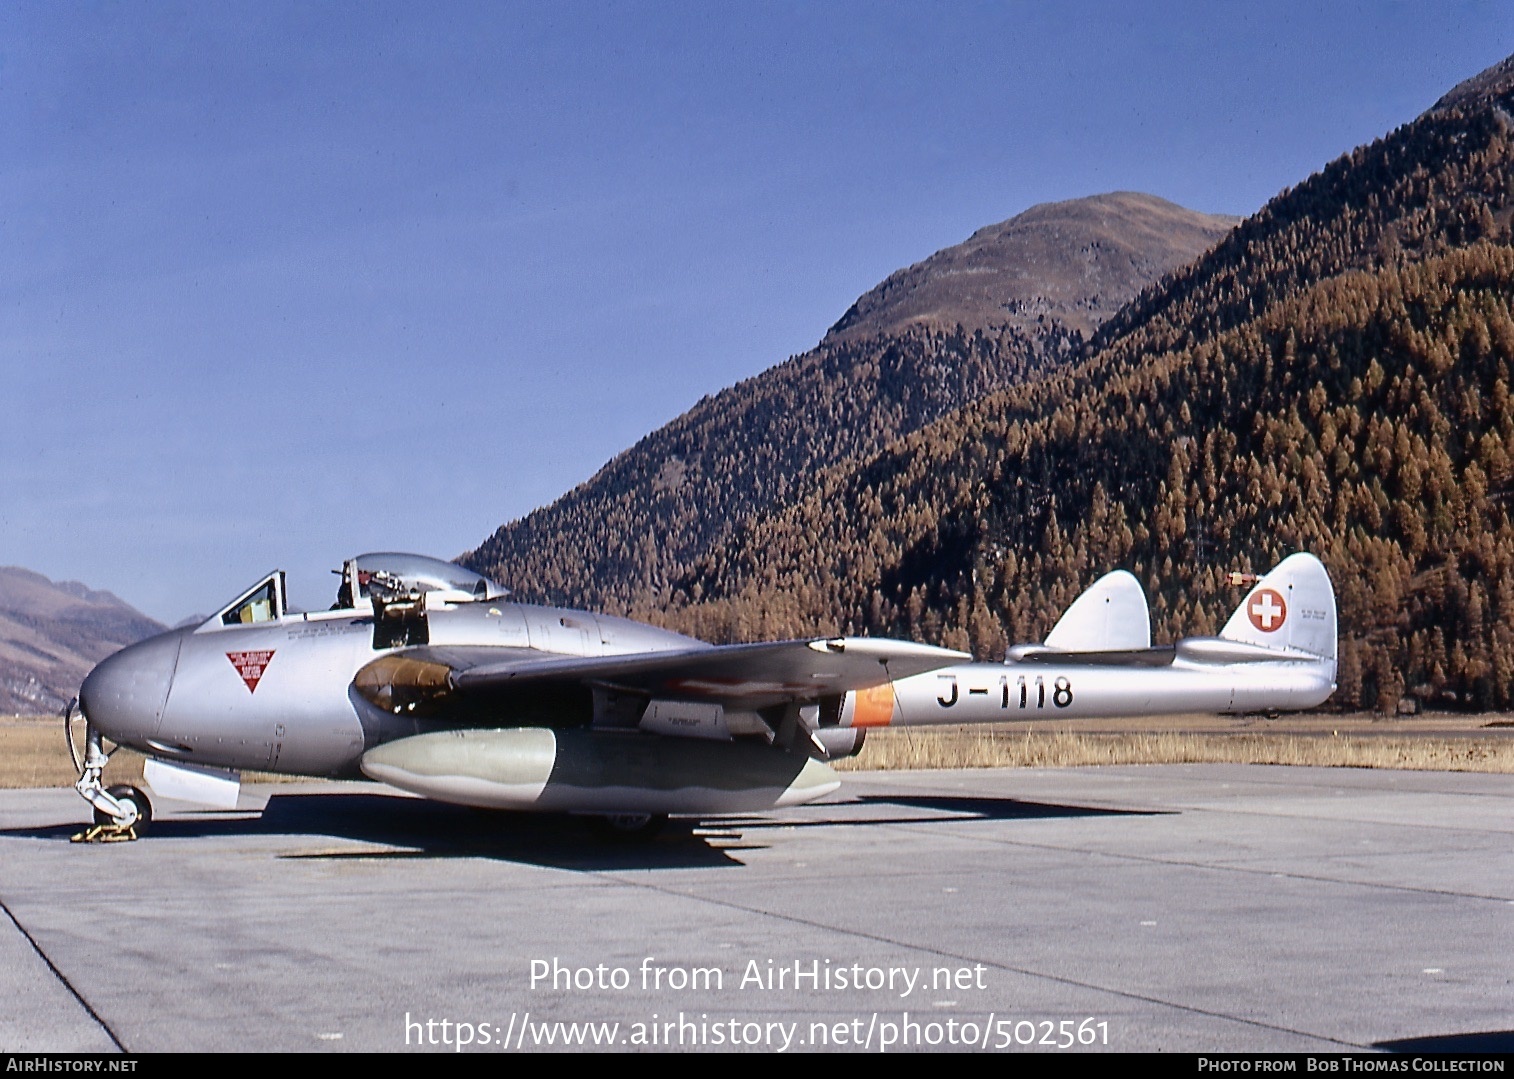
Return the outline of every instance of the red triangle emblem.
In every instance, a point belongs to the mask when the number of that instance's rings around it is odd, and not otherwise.
[[[226,652],[227,657],[247,687],[250,693],[254,692],[276,650]]]

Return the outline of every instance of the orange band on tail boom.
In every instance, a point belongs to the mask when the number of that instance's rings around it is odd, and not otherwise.
[[[892,683],[887,683],[857,692],[851,726],[856,727],[876,727],[889,725],[893,716],[895,697]]]

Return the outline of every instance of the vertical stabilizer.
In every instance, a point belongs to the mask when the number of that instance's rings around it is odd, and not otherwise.
[[[1337,617],[1334,591],[1326,569],[1315,555],[1298,553],[1287,558],[1257,583],[1234,613],[1220,635],[1224,639],[1270,648],[1299,650],[1334,662],[1337,652]]]
[[[1105,574],[1073,602],[1045,639],[1045,646],[1062,651],[1079,652],[1142,650],[1149,648],[1151,641],[1150,619],[1146,597],[1137,579],[1127,571],[1120,570]]]

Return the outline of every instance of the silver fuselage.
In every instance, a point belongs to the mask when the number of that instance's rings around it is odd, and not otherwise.
[[[82,710],[107,738],[159,758],[207,766],[320,776],[356,775],[364,751],[398,738],[456,725],[393,714],[375,707],[352,688],[356,671],[394,648],[376,648],[372,610],[355,608],[289,615],[256,625],[221,625],[214,618],[197,627],[171,631],[129,647],[101,662],[86,679],[79,695]],[[498,601],[444,604],[428,612],[429,643],[434,647],[475,646],[574,656],[615,655],[706,647],[690,638],[622,618]],[[500,715],[498,726],[514,725],[513,717]]]
[[[893,682],[889,686],[857,694],[843,713],[843,724],[865,727],[1129,717],[1190,713],[1240,714],[1304,709],[1322,704],[1334,691],[1335,663],[1316,660],[1222,663],[1197,662],[1179,657],[1162,666],[1060,665],[1053,662],[964,664]]]

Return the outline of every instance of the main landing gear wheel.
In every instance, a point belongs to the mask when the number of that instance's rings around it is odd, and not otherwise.
[[[668,822],[668,814],[621,813],[592,817],[593,828],[601,837],[620,842],[634,842],[647,841],[655,837]]]

